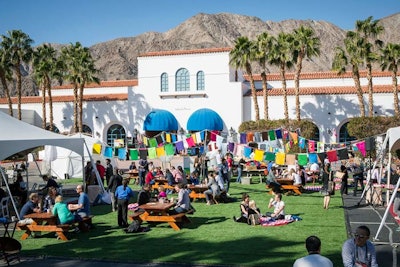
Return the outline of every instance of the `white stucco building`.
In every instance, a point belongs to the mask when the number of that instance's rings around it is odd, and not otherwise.
[[[223,131],[229,132],[230,127],[237,131],[241,123],[255,118],[249,83],[241,73],[229,66],[229,48],[217,48],[196,50],[159,52],[148,53],[138,57],[138,80],[120,81],[103,81],[100,85],[86,86],[84,93],[84,109],[83,120],[86,130],[96,137],[111,145],[114,138],[131,138],[136,128],[140,134],[150,125],[158,122],[149,120],[148,115],[155,110],[165,111],[172,114],[178,124],[171,129],[157,129],[161,130],[180,130],[191,131],[204,129],[189,129],[189,122],[195,112],[204,109],[213,111],[220,117]],[[346,137],[340,134],[349,118],[360,115],[359,107],[353,80],[350,73],[340,76],[332,72],[324,73],[303,73],[300,82],[300,90],[301,118],[310,120],[317,125],[320,132],[320,141],[331,143],[343,141]],[[54,124],[60,132],[70,133],[73,123],[73,92],[71,86],[59,86],[53,88]],[[390,73],[376,72],[373,79],[374,85],[374,110],[376,115],[393,115],[393,97]],[[278,74],[268,74],[269,94],[269,115],[271,120],[284,118],[283,111],[283,99],[281,91],[281,81]],[[41,127],[41,96],[36,97],[22,97],[23,120]],[[287,80],[289,111],[289,118],[295,118],[294,87],[293,74],[288,73]],[[258,102],[260,110],[260,117],[263,118],[263,103],[261,77],[256,75],[256,86],[258,90]],[[0,108],[7,113],[7,101],[4,97],[0,101]],[[366,91],[367,80],[364,73],[362,73],[361,83]],[[368,110],[367,93],[363,100]],[[17,106],[16,97],[13,101],[14,110]]]

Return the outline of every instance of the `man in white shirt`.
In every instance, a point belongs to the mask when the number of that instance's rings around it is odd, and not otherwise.
[[[320,239],[316,236],[309,236],[306,240],[306,248],[308,252],[309,255],[306,256],[298,259],[294,262],[293,267],[333,267],[333,263],[327,258],[321,255],[320,254],[321,247],[321,243]]]

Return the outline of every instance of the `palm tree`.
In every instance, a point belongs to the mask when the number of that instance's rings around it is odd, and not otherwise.
[[[49,126],[49,130],[53,132],[53,111],[51,89],[51,82],[53,74],[55,71],[55,63],[57,60],[56,55],[56,51],[51,45],[43,44],[34,51],[33,56],[33,60],[34,76],[37,82],[40,86],[42,90],[42,113],[43,123],[42,125],[43,129],[46,129],[46,90],[49,98],[49,120],[50,118]]]
[[[383,71],[386,70],[392,71],[392,84],[393,88],[394,108],[395,116],[399,117],[400,115],[398,95],[397,79],[397,75],[398,67],[400,63],[400,44],[397,44],[389,43],[380,51],[382,51],[381,60],[381,68]]]
[[[256,90],[253,76],[251,63],[255,58],[255,43],[249,40],[248,37],[240,37],[235,40],[235,44],[234,48],[230,51],[230,65],[238,69],[244,69],[249,76],[252,95],[255,111],[255,120],[258,121],[260,120],[259,112],[259,108],[257,98]]]
[[[271,64],[278,66],[280,70],[280,74],[282,83],[282,87],[284,102],[284,116],[286,120],[289,120],[288,104],[287,97],[287,93],[286,76],[285,78],[286,73],[286,69],[291,68],[293,64],[292,59],[292,55],[291,44],[293,40],[293,35],[288,33],[282,32],[278,34],[277,41],[273,47],[270,56],[270,60]]]
[[[273,46],[276,41],[276,39],[268,33],[264,32],[257,36],[256,45],[256,59],[261,67],[262,69],[261,75],[262,81],[263,96],[264,108],[264,119],[269,121],[269,115],[268,108],[269,110],[268,100],[268,96],[267,69],[266,65],[269,60],[271,50]]]
[[[99,83],[99,79],[93,75],[97,72],[94,66],[94,61],[92,57],[88,48],[84,47],[78,42],[62,49],[60,58],[59,63],[62,63],[62,67],[64,72],[63,75],[67,80],[71,82],[73,86],[74,98],[74,132],[82,132],[82,128],[83,122],[82,118],[83,114],[83,96],[84,88],[86,83],[94,82]]]
[[[13,68],[15,72],[17,82],[18,118],[20,120],[22,119],[21,112],[21,105],[22,83],[22,79],[21,68],[23,63],[29,63],[33,52],[31,45],[34,41],[28,35],[19,30],[13,30],[7,32],[8,36],[2,35],[2,45],[8,55]]]
[[[364,40],[357,35],[353,32],[349,31],[346,36],[344,40],[344,48],[340,47],[336,47],[336,49],[332,65],[332,69],[340,75],[346,72],[346,67],[351,64],[352,70],[352,76],[355,84],[357,96],[358,98],[361,117],[365,117],[365,107],[363,99],[363,91],[360,82],[359,65],[363,63],[362,50],[359,48],[364,46]]]
[[[294,79],[295,87],[296,119],[300,122],[300,111],[299,86],[300,76],[302,68],[302,62],[305,57],[310,58],[314,56],[319,56],[320,52],[319,47],[320,49],[320,38],[316,37],[313,29],[308,27],[300,26],[299,28],[294,30],[293,50],[294,56],[294,61],[296,62],[295,69],[295,75]]]
[[[83,100],[84,90],[85,84],[91,83],[95,83],[99,84],[100,80],[95,75],[98,71],[95,67],[95,63],[90,53],[89,49],[85,47],[81,58],[82,65],[81,66],[81,78],[79,86],[79,103],[78,107],[79,117],[79,132],[83,132]]]
[[[378,48],[382,47],[383,42],[381,40],[377,39],[378,35],[384,32],[384,27],[378,24],[380,20],[373,20],[372,15],[365,20],[356,20],[356,31],[364,41],[364,46],[359,48],[364,49],[363,55],[365,63],[367,69],[368,91],[368,100],[369,104],[368,109],[368,113],[369,117],[372,117],[374,113],[373,110],[373,92],[372,69],[372,63],[378,60],[379,56],[377,52]]]
[[[12,100],[11,99],[10,92],[9,90],[7,81],[11,81],[12,79],[12,67],[9,60],[6,57],[7,53],[0,46],[0,78],[3,88],[5,94],[8,102],[9,112],[9,116],[13,116]]]

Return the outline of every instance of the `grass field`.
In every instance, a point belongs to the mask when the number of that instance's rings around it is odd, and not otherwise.
[[[344,214],[342,207],[342,200],[339,194],[333,196],[329,210],[323,210],[322,205],[323,197],[317,192],[305,193],[300,196],[283,196],[286,206],[286,213],[299,215],[303,220],[286,225],[273,227],[251,226],[240,223],[235,223],[232,219],[233,215],[239,216],[239,205],[242,192],[249,192],[251,199],[255,199],[263,214],[267,211],[267,204],[272,195],[266,194],[265,184],[242,185],[231,183],[230,195],[238,200],[231,203],[207,206],[203,200],[192,203],[196,210],[195,215],[188,215],[193,222],[184,226],[181,231],[175,231],[166,224],[160,224],[145,233],[127,234],[117,226],[117,213],[111,213],[111,206],[98,206],[92,207],[92,212],[95,216],[93,220],[96,228],[87,233],[69,233],[70,241],[65,242],[56,239],[53,234],[44,234],[40,237],[21,241],[23,255],[30,256],[57,256],[87,259],[97,259],[126,262],[172,262],[217,265],[269,266],[282,267],[292,266],[294,260],[307,254],[304,245],[304,240],[310,235],[318,235],[322,241],[322,254],[332,260],[335,266],[341,266],[341,247],[346,238]],[[23,233],[18,230],[15,235],[18,240]],[[130,186],[137,190],[137,186]]]

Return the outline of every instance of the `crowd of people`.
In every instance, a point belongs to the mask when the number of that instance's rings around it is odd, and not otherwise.
[[[194,171],[187,175],[181,166],[172,166],[164,170],[145,159],[139,160],[138,165],[134,162],[129,166],[129,170],[138,170],[139,176],[138,183],[141,187],[137,197],[138,206],[142,205],[151,201],[175,202],[170,214],[184,213],[192,208],[189,196],[190,190],[186,186],[190,184],[195,185],[201,184],[209,188],[204,192],[207,205],[218,204],[218,197],[223,193],[228,194],[234,166],[232,154],[221,155],[219,150],[215,159],[216,165],[211,168],[207,168],[207,176],[204,176],[204,158],[198,157],[194,165]],[[26,201],[21,197],[23,204],[19,215],[22,223],[31,223],[30,219],[24,219],[25,215],[35,212],[51,212],[56,215],[60,224],[65,224],[77,222],[90,215],[90,202],[83,185],[78,185],[76,190],[79,195],[78,204],[65,204],[60,194],[58,183],[51,177],[44,175],[43,180],[47,183],[43,189],[46,193],[42,199],[37,193],[32,193]],[[88,161],[85,170],[85,185],[95,185],[101,183],[109,190],[111,197],[111,210],[117,212],[117,225],[123,228],[128,227],[128,206],[131,199],[135,197],[135,193],[129,186],[129,179],[124,179],[121,172],[112,166],[111,161],[107,159],[105,168],[98,160],[95,165]],[[247,193],[243,193],[240,205],[240,216],[233,218],[235,222],[249,223],[249,216],[253,214],[275,220],[281,220],[285,218],[285,204],[281,186],[277,180],[276,175],[282,175],[272,163],[266,174],[266,183],[273,188],[273,196],[266,206],[267,212],[262,213],[260,209]],[[367,226],[359,226],[353,237],[344,243],[342,255],[344,266],[359,266],[355,264],[368,264],[365,266],[377,266],[376,261],[375,249],[370,241],[368,241],[370,233]],[[316,174],[320,177],[322,183],[323,199],[323,208],[328,209],[332,193],[331,182],[333,182],[333,171],[329,161],[325,160],[321,167],[317,164],[311,164],[307,169],[301,168],[291,168],[285,176],[294,180],[294,184],[304,185],[309,176]],[[328,258],[321,256],[321,240],[316,236],[309,236],[305,242],[308,256],[296,260],[293,266],[332,266],[332,262]],[[343,174],[340,178],[342,182],[340,192],[344,195],[348,195],[348,168],[342,165],[339,170]],[[167,181],[166,187],[174,189],[166,189],[161,184],[156,195],[151,193],[156,177],[164,177]],[[16,182],[15,196],[20,192],[27,192],[23,185],[22,175],[18,172]],[[240,183],[242,171],[246,163],[242,157],[237,166],[237,177],[236,182]],[[176,192],[178,196],[175,201],[167,195]],[[371,179],[377,179],[376,173],[371,171]],[[398,211],[400,216],[400,201],[397,201]],[[98,171],[99,177],[98,179],[94,168]]]

